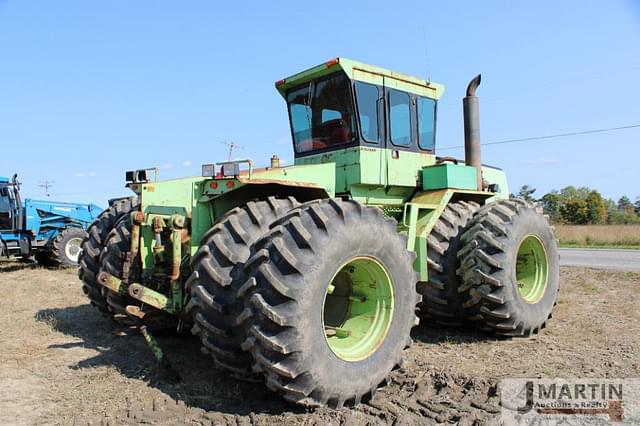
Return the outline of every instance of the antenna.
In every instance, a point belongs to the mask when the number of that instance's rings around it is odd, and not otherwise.
[[[427,73],[427,74],[426,80],[429,85],[431,82],[431,76],[429,73],[430,69],[429,64],[429,48],[428,44],[429,40],[426,26],[424,26],[423,29],[424,33],[425,45],[424,44],[425,52],[424,50],[425,56],[425,62]]]
[[[52,181],[44,180],[46,181],[41,181],[38,185],[39,187],[44,188],[44,194],[47,198],[48,197],[50,196],[49,192],[49,188],[51,188],[55,182],[56,181]]]
[[[228,161],[230,161],[232,160],[233,152],[235,149],[244,149],[244,146],[237,145],[235,142],[231,141],[231,142],[224,141],[220,143],[228,146],[229,148]]]

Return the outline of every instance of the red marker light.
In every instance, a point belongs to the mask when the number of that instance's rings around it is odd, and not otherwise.
[[[278,87],[284,84],[285,83],[285,79],[281,79],[281,80],[276,81],[275,85],[277,86],[275,87]]]
[[[227,181],[226,183],[226,187],[230,189],[235,187],[235,182],[233,181]]]
[[[329,68],[335,65],[339,64],[339,58],[335,58],[325,63],[326,67]]]
[[[210,187],[210,188],[215,190],[216,189],[218,188],[218,183],[214,181],[212,183],[211,181],[209,185]]]

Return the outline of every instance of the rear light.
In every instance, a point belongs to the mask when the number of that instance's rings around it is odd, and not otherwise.
[[[327,68],[329,68],[335,65],[339,64],[339,58],[336,58],[326,62],[325,64]]]
[[[210,187],[210,188],[215,190],[216,189],[218,188],[218,183],[214,181],[212,183],[211,181],[209,185]]]
[[[226,185],[226,187],[230,189],[235,187],[235,182],[231,180],[229,181],[227,181],[225,185]]]

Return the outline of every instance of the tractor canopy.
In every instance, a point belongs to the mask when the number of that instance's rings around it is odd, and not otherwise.
[[[444,90],[444,86],[425,80],[343,58],[337,58],[276,82],[276,88],[287,102],[292,135],[296,157],[355,146],[389,148],[434,154],[436,105]]]

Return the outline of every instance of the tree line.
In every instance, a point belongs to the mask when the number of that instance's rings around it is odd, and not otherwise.
[[[567,186],[559,191],[553,190],[539,198],[532,196],[537,190],[529,185],[523,185],[518,193],[510,196],[541,204],[545,212],[554,223],[560,223],[581,225],[592,224],[635,224],[640,223],[640,196],[636,197],[635,202],[631,201],[629,197],[623,195],[617,202],[613,199],[604,197],[596,190],[586,187]]]

